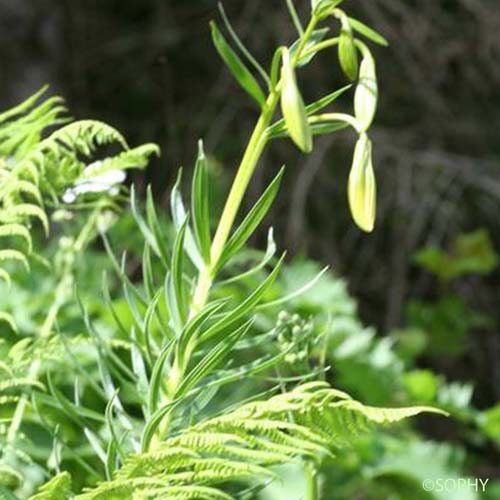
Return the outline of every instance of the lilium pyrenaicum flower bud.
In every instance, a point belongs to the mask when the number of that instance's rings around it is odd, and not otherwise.
[[[364,231],[369,232],[373,231],[376,215],[376,184],[372,161],[372,148],[371,141],[364,132],[360,137],[355,147],[353,162],[349,176],[348,185],[348,196],[349,204],[352,216],[356,224]]]
[[[283,84],[281,98],[281,107],[284,119],[290,136],[293,141],[303,152],[308,153],[312,151],[313,145],[312,134],[307,115],[304,103],[297,84],[295,72],[291,62],[290,51],[284,47],[282,55],[283,62],[282,71],[282,80]]]

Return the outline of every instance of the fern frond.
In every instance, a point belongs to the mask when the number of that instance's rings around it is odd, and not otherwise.
[[[30,500],[65,500],[69,498],[71,493],[71,478],[69,472],[63,472],[55,476],[41,487],[38,493],[30,497]]]
[[[78,496],[78,500],[94,500],[121,496],[122,500],[140,498],[229,498],[221,488],[228,483],[238,484],[255,482],[256,477],[264,478],[272,475],[266,467],[270,465],[295,461],[307,457],[319,460],[330,451],[352,445],[355,435],[366,431],[373,425],[382,425],[400,421],[423,412],[440,412],[432,408],[420,407],[394,409],[367,407],[352,399],[345,393],[332,389],[324,382],[311,382],[286,393],[275,396],[266,401],[251,402],[231,412],[197,424],[166,440],[152,451],[130,456],[113,480],[100,485],[95,489]]]
[[[99,162],[103,170],[122,170],[130,168],[144,168],[150,156],[158,153],[158,146],[149,144],[130,149],[122,135],[115,128],[102,122],[93,120],[83,120],[67,123],[70,119],[64,116],[66,110],[63,99],[57,96],[42,100],[46,90],[44,88],[19,105],[0,114],[0,253],[0,279],[10,282],[10,276],[2,261],[15,260],[28,267],[28,258],[32,251],[31,223],[36,219],[48,235],[49,221],[45,203],[56,202],[65,191],[77,182],[99,148],[112,144],[117,145],[120,150],[117,154],[109,156]],[[52,129],[62,125],[44,138],[48,129]],[[24,245],[20,246],[19,239]]]
[[[17,331],[16,325],[14,319],[10,314],[0,311],[0,323],[4,323],[8,324],[11,329],[15,332]],[[3,277],[0,271],[0,279],[4,278]],[[6,277],[8,277],[8,274],[6,274]],[[7,281],[8,283],[8,278]]]
[[[38,381],[27,378],[14,378],[0,381],[0,392],[11,389],[22,387],[36,387],[43,390],[44,386]]]

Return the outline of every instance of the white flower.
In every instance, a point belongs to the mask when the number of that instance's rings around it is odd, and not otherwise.
[[[102,162],[98,160],[88,165],[84,170],[81,176],[72,187],[66,190],[62,198],[63,202],[69,204],[74,202],[78,196],[87,193],[93,193],[106,192],[111,195],[116,195],[119,191],[118,185],[122,183],[126,178],[126,172],[118,169],[110,170],[99,173]]]

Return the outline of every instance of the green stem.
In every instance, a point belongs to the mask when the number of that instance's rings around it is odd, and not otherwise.
[[[340,38],[336,37],[318,43],[304,52],[301,56],[305,58],[326,49],[336,45],[339,43],[339,39]]]
[[[193,298],[191,310],[191,317],[201,310],[205,304],[214,279],[213,268],[221,256],[248,185],[268,140],[266,131],[270,123],[279,100],[279,92],[272,92],[268,98],[264,109],[255,127],[235,177],[218,225],[211,248],[211,259],[212,267],[205,267],[200,274]]]
[[[304,49],[306,46],[309,40],[312,35],[318,21],[317,17],[313,15],[300,41],[291,64],[295,67],[299,59],[303,54]]]
[[[218,224],[211,248],[210,257],[210,265],[201,270],[198,279],[191,304],[189,319],[193,318],[205,305],[214,280],[215,268],[227,242],[242,201],[259,160],[269,139],[267,132],[279,102],[281,94],[281,80],[271,91],[268,97],[253,131],[239,166]],[[192,344],[190,352],[183,353],[183,358],[180,364],[176,358],[173,363],[175,370],[175,379],[168,384],[168,394],[166,394],[166,401],[173,399],[189,363],[191,355],[196,346]],[[313,16],[302,37],[294,57],[292,64],[296,65],[319,19]],[[150,448],[155,448],[167,432],[170,422],[170,415],[167,414],[160,424],[150,444]]]
[[[319,498],[318,484],[317,471],[315,465],[312,461],[308,461],[306,465],[305,471],[306,477],[306,493],[305,500],[318,500]]]
[[[211,260],[212,266],[217,264],[228,238],[245,192],[268,140],[266,131],[271,121],[280,98],[280,82],[276,87],[267,98],[266,104],[256,125],[242,159],[222,213],[214,238],[211,249]],[[205,305],[214,277],[210,268],[205,268],[200,274],[193,298],[190,317],[194,316]],[[309,23],[296,51],[292,64],[296,65],[299,58],[313,32],[318,20],[313,16]]]

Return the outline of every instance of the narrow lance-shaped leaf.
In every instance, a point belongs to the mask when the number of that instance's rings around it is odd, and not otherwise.
[[[311,7],[312,11],[318,18],[322,18],[328,16],[337,6],[343,2],[343,0],[311,0]]]
[[[363,56],[359,71],[359,82],[356,88],[354,100],[355,114],[356,118],[362,126],[362,131],[366,131],[370,126],[374,118],[376,112],[378,99],[378,88],[376,72],[376,67],[374,59],[368,48],[364,44],[360,44]]]
[[[388,41],[381,35],[377,32],[360,21],[356,19],[349,17],[349,22],[353,30],[354,30],[363,35],[369,39],[373,42],[383,46],[388,46]]]
[[[216,271],[226,262],[242,247],[260,223],[267,213],[278,192],[282,177],[284,173],[284,166],[276,176],[258,200],[231,237],[225,246],[220,258],[215,267]]]
[[[349,84],[317,100],[306,106],[306,113],[308,117],[322,110],[332,103],[353,86]],[[280,119],[267,129],[268,136],[272,139],[287,136],[287,131],[284,119]],[[311,119],[309,117],[309,123],[311,123]]]
[[[372,149],[371,142],[364,132],[360,137],[355,148],[353,162],[348,182],[348,196],[349,204],[352,216],[356,224],[364,231],[369,232],[373,231],[376,214],[376,185],[372,162]]]
[[[184,244],[186,232],[188,225],[188,216],[179,229],[174,244],[174,248],[172,253],[171,272],[167,274],[165,288],[169,311],[174,322],[175,329],[179,334],[187,319],[188,305],[187,296],[183,280],[184,264]]]
[[[305,105],[297,84],[295,72],[293,67],[289,50],[285,47],[282,52],[282,79],[283,85],[281,99],[281,107],[283,115],[289,134],[293,141],[303,152],[310,153],[313,147],[312,133],[308,121]]]
[[[340,65],[344,73],[350,81],[354,81],[358,74],[358,69],[359,67],[357,50],[354,41],[351,27],[347,16],[341,15],[341,22],[342,25],[339,39],[338,54]]]
[[[236,307],[207,329],[201,336],[202,340],[210,339],[216,336],[227,328],[231,327],[246,314],[252,311],[265,293],[274,282],[280,271],[284,260],[285,255],[284,253],[272,271],[262,283],[242,302]]]
[[[192,207],[193,221],[196,239],[200,252],[206,264],[208,264],[210,259],[210,248],[211,244],[209,206],[208,189],[208,177],[207,162],[203,147],[203,143],[200,139],[198,147],[198,155],[195,167],[192,186]]]
[[[235,343],[247,333],[253,322],[253,320],[249,320],[220,341],[212,348],[204,358],[200,360],[196,366],[185,376],[178,389],[178,394],[182,395],[191,388],[203,378],[212,371],[214,367],[221,364],[233,347]]]
[[[167,241],[167,237],[159,221],[155,207],[151,187],[150,184],[147,188],[146,205],[146,212],[148,225],[151,231],[154,236],[160,252],[160,259],[163,265],[168,269],[170,258],[170,253],[166,241]]]
[[[242,87],[250,96],[254,98],[261,107],[263,107],[266,99],[262,90],[257,81],[235,52],[229,45],[219,30],[216,24],[212,21],[210,24],[212,33],[212,36],[215,47],[233,75]]]
[[[325,37],[329,31],[329,28],[321,28],[312,32],[307,42],[302,50],[302,54],[306,54],[299,57],[297,63],[297,67],[301,67],[306,65],[313,59],[316,54],[316,52],[312,50],[316,44],[322,41]],[[290,56],[293,58],[301,42],[301,37],[290,46]]]
[[[173,222],[177,230],[179,230],[186,220],[186,212],[182,198],[180,187],[182,178],[182,170],[180,170],[175,184],[171,192],[171,210]],[[204,266],[203,260],[201,256],[193,234],[188,224],[185,230],[185,237],[184,241],[185,249],[190,259],[197,268],[200,271]]]

